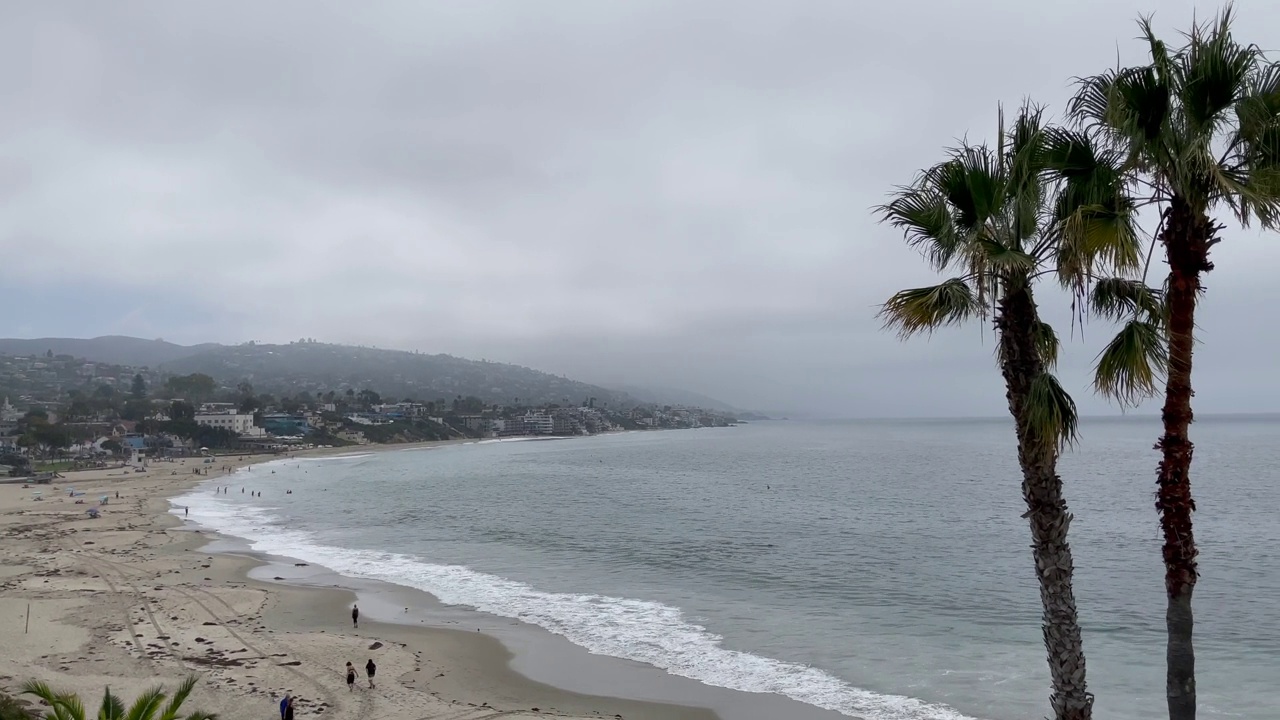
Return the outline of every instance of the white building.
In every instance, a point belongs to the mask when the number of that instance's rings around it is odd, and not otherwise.
[[[16,422],[21,418],[22,414],[10,404],[9,398],[5,396],[3,405],[0,405],[0,422],[11,423]]]
[[[554,430],[554,418],[543,413],[530,411],[524,417],[524,423],[526,430],[534,434],[551,434]]]
[[[198,424],[228,430],[240,436],[255,436],[264,434],[263,430],[254,426],[253,415],[241,413],[235,410],[229,410],[224,412],[212,413],[196,413],[195,420]]]

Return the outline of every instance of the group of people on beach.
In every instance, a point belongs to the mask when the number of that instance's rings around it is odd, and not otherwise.
[[[280,712],[281,720],[294,720],[294,699],[291,694],[287,694],[280,700]],[[349,692],[353,692],[357,678],[357,670],[349,660],[345,666],[346,681]],[[373,659],[369,658],[365,666],[365,670],[370,690],[376,688],[375,679],[377,667]],[[351,612],[353,627],[358,629],[358,624],[360,612],[357,604],[353,604]]]
[[[370,657],[365,667],[370,689],[376,688],[374,680],[376,672],[376,665]],[[353,691],[356,678],[356,671],[351,662],[346,662],[346,678],[349,691]],[[357,604],[353,604],[351,614],[353,624],[353,628],[358,629],[358,624],[360,612]]]
[[[376,673],[376,665],[370,657],[365,666],[366,673],[370,689],[376,688],[374,680]],[[346,679],[349,691],[353,691],[356,678],[356,670],[349,660],[346,664]]]
[[[294,720],[294,697],[287,693],[281,700],[279,707],[281,720]],[[375,678],[377,667],[371,657],[365,665],[365,669],[370,689],[376,689]],[[345,668],[346,672],[346,680],[349,692],[353,692],[356,680],[357,672],[352,663],[348,661]]]

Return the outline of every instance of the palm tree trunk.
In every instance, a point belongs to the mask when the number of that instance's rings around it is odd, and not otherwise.
[[[1016,423],[1019,461],[1023,475],[1022,488],[1033,542],[1032,547],[1042,603],[1042,627],[1053,689],[1050,700],[1055,720],[1091,720],[1094,697],[1087,691],[1085,656],[1072,583],[1074,567],[1072,553],[1067,538],[1071,517],[1062,492],[1062,482],[1056,471],[1059,450],[1057,437],[1040,437],[1029,419],[1031,390],[1034,380],[1046,370],[1033,338],[1038,314],[1029,289],[1009,289],[1000,299],[1000,313],[996,322],[1000,345],[1001,369],[1006,382],[1008,405]]]
[[[1195,504],[1191,494],[1190,471],[1194,446],[1189,438],[1189,427],[1193,419],[1191,382],[1195,311],[1201,286],[1200,274],[1213,269],[1207,258],[1214,231],[1209,219],[1176,199],[1166,214],[1166,224],[1161,236],[1170,269],[1167,293],[1169,312],[1168,367],[1165,400],[1162,411],[1163,434],[1155,446],[1163,453],[1158,468],[1157,508],[1164,537],[1163,558],[1165,563],[1167,648],[1166,692],[1170,720],[1195,720],[1196,702],[1192,598],[1198,575],[1192,521]]]

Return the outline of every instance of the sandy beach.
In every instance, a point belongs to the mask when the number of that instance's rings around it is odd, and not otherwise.
[[[197,459],[153,464],[146,474],[115,468],[70,473],[48,486],[0,484],[0,648],[0,690],[16,695],[22,683],[33,678],[80,694],[93,709],[106,686],[127,699],[159,682],[171,688],[190,673],[201,679],[187,709],[212,711],[229,720],[278,718],[278,702],[286,692],[295,695],[297,716],[399,720],[476,720],[498,718],[624,718],[628,720],[715,720],[711,710],[573,693],[529,680],[510,668],[511,653],[498,641],[485,633],[364,621],[354,630],[348,617],[354,594],[340,589],[299,587],[251,579],[248,572],[262,563],[250,557],[202,551],[215,537],[187,526],[171,513],[169,498],[221,473],[223,465],[237,467],[273,457],[218,459],[210,466]],[[346,688],[343,665],[348,661],[361,670],[354,692]],[[377,689],[370,689],[362,667],[371,658],[378,665]],[[104,494],[110,498],[95,520],[86,513]],[[194,477],[193,467],[210,467],[209,477]],[[85,495],[69,497],[69,487]]]

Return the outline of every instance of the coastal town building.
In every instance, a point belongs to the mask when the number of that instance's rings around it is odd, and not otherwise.
[[[263,434],[263,429],[255,426],[252,414],[240,413],[236,410],[232,409],[221,412],[201,412],[196,414],[194,419],[198,424],[227,430],[242,436],[253,436]]]
[[[0,405],[0,423],[12,423],[16,422],[21,418],[21,414],[10,402],[9,398],[6,396],[2,405]]]
[[[541,435],[554,433],[555,425],[554,420],[551,416],[541,412],[536,412],[530,411],[522,418],[524,431],[529,434]]]
[[[286,413],[269,413],[262,416],[262,428],[271,434],[279,436],[299,436],[308,434],[313,430],[306,417]]]

